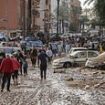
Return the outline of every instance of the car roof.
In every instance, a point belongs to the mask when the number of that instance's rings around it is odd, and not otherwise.
[[[73,47],[70,49],[86,49],[88,48],[82,47]]]
[[[73,52],[69,55],[75,55],[76,53],[83,52],[87,52],[85,51],[77,51]]]
[[[98,51],[90,50],[86,50],[82,51],[76,51],[71,53],[70,55],[74,55],[80,52],[88,52],[86,51],[91,52],[96,52],[98,55],[99,52]]]

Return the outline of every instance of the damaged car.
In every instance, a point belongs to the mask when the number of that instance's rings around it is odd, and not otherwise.
[[[57,68],[66,68],[73,67],[71,66],[78,64],[76,65],[81,65],[86,63],[87,59],[92,58],[93,58],[99,55],[99,52],[97,51],[87,50],[85,51],[76,51],[70,54],[69,54],[66,56],[62,58],[60,58],[53,60],[53,63],[52,64],[54,69]]]

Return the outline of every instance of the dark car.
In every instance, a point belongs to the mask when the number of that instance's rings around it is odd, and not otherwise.
[[[31,49],[33,47],[38,48],[36,49],[41,49],[43,45],[42,41],[38,40],[34,41],[30,41],[26,43],[26,46]]]

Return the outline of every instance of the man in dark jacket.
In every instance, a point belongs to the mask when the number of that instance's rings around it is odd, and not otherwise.
[[[38,66],[39,64],[39,60],[40,62],[40,72],[41,80],[43,80],[43,73],[44,75],[44,79],[46,79],[46,75],[47,65],[47,61],[48,57],[46,53],[43,51],[42,50],[38,57]]]
[[[31,52],[30,55],[31,60],[33,68],[34,67],[36,66],[37,54],[37,49],[34,47]]]
[[[2,62],[2,61],[5,57],[5,53],[4,52],[0,52],[0,66]],[[0,85],[1,83],[3,74],[0,72]]]

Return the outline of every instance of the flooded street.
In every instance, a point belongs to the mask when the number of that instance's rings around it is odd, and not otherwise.
[[[17,86],[11,85],[11,92],[6,92],[6,90],[2,93],[0,93],[0,105],[105,105],[105,84],[103,83],[105,80],[105,75],[103,71],[94,72],[96,71],[92,70],[93,71],[87,70],[80,70],[79,68],[75,68],[64,70],[66,72],[58,73],[53,73],[53,68],[52,70],[51,65],[48,69],[48,71],[47,80],[41,82],[40,79],[39,73],[39,69],[38,68],[34,69],[30,68],[29,73],[28,71],[28,76],[20,76],[19,80],[20,82],[21,83]],[[99,84],[100,83],[102,84]]]

